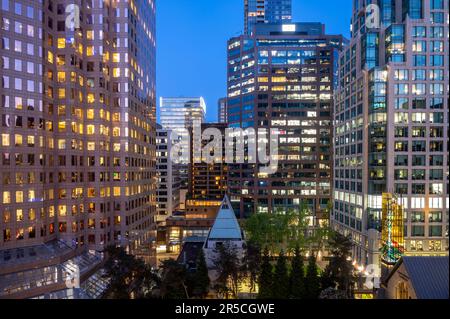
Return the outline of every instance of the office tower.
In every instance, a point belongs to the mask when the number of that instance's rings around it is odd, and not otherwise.
[[[2,274],[20,270],[13,285],[27,287],[33,292],[34,282],[25,283],[28,268],[52,266],[87,250],[101,251],[109,245],[121,244],[132,251],[149,236],[155,210],[155,7],[154,0],[136,3],[125,1],[74,1],[47,1],[1,0],[2,27],[0,31],[2,40],[1,55],[2,60],[0,93],[1,97],[0,194],[0,251],[2,255]],[[76,19],[76,5],[80,10],[79,26],[71,23]],[[6,287],[4,291],[15,291],[16,288]],[[20,292],[30,294],[25,287]]]
[[[221,98],[218,102],[218,119],[219,123],[227,123],[227,99],[225,98]]]
[[[365,10],[364,1],[356,2],[353,11],[351,44],[340,55],[339,89],[336,94],[335,113],[335,137],[334,148],[335,162],[333,227],[352,238],[355,243],[354,260],[360,265],[377,263],[379,244],[376,236],[369,235],[381,229],[383,193],[396,195],[405,212],[404,221],[405,253],[412,255],[435,255],[448,254],[448,211],[449,207],[448,182],[448,70],[449,51],[448,40],[448,1],[405,0],[401,1],[378,1],[381,11],[381,25],[371,20],[366,24],[363,18]]]
[[[173,143],[178,145],[184,150],[180,156],[179,161],[180,167],[181,189],[186,190],[188,189],[188,179],[189,171],[188,173],[189,153],[189,130],[193,128],[195,122],[200,125],[205,121],[206,111],[206,103],[202,97],[197,97],[191,98],[187,97],[173,98],[166,98],[162,97],[160,100],[160,121],[163,128],[171,130],[173,134],[177,136],[177,139],[173,139]]]
[[[290,22],[292,18],[292,0],[244,0],[244,20],[245,34],[250,36],[253,32],[254,25],[268,23],[273,24],[286,22]]]
[[[230,128],[246,128],[264,129],[267,134],[275,129],[280,131],[279,141],[278,170],[272,175],[261,173],[259,165],[251,164],[229,165],[228,185],[231,201],[242,218],[256,213],[271,213],[279,210],[298,209],[303,201],[307,204],[316,217],[311,223],[327,223],[327,212],[331,199],[332,167],[332,111],[337,53],[341,48],[343,40],[340,35],[326,35],[322,23],[298,23],[287,26],[279,25],[260,25],[253,36],[245,35],[231,39],[228,43],[228,121]]]
[[[176,164],[174,164],[171,157],[172,141],[170,137],[171,131],[163,128],[158,124],[156,135],[156,148],[158,183],[156,193],[156,205],[157,209],[155,221],[159,225],[164,225],[167,218],[171,216],[175,210],[179,208],[180,200],[180,182],[179,171]]]
[[[227,193],[227,183],[228,167],[226,162],[225,164],[225,131],[228,125],[221,123],[206,123],[201,125],[201,129],[202,133],[206,134],[212,130],[216,130],[217,133],[220,133],[221,140],[220,141],[222,154],[215,154],[213,150],[206,149],[206,146],[212,142],[212,136],[208,139],[203,140],[198,144],[202,149],[202,153],[198,152],[198,157],[196,157],[195,152],[191,152],[190,170],[189,187],[188,200],[202,201],[203,200],[212,200],[221,201]],[[207,163],[206,155],[211,155],[218,156],[214,163]],[[191,149],[194,147],[194,142],[191,138]],[[192,138],[194,138],[193,133]]]

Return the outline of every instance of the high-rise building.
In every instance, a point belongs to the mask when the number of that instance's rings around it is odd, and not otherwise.
[[[178,145],[182,150],[178,159],[174,159],[177,164],[181,164],[178,167],[180,173],[181,185],[181,189],[186,191],[188,188],[190,154],[189,149],[190,142],[189,131],[196,124],[200,125],[205,122],[206,110],[206,103],[202,97],[188,98],[190,97],[166,98],[162,97],[160,100],[160,117],[161,127],[172,130],[173,139],[172,143]]]
[[[153,0],[142,2],[114,1],[46,1],[1,0],[1,87],[0,201],[0,250],[2,275],[14,270],[17,281],[9,280],[13,285],[31,288],[40,286],[23,282],[33,276],[25,271],[29,268],[46,267],[77,255],[67,249],[79,252],[88,250],[99,251],[112,244],[120,244],[133,250],[149,236],[155,212],[155,127],[156,123],[155,72],[155,4]],[[31,294],[27,290],[1,286],[6,290]],[[53,279],[61,282],[61,275]],[[78,7],[81,19],[77,20]],[[57,246],[65,249],[48,248]]]
[[[157,147],[156,151],[157,161],[158,184],[156,194],[156,207],[157,212],[155,220],[160,225],[165,223],[166,219],[172,215],[174,211],[179,208],[180,200],[180,182],[179,171],[176,164],[173,163],[171,156],[172,147],[171,132],[170,130],[164,129],[158,124],[156,135],[156,143]]]
[[[219,123],[227,123],[227,98],[220,98],[218,102],[218,119]]]
[[[382,218],[383,194],[395,195],[404,212],[405,253],[411,255],[435,255],[448,254],[449,191],[448,182],[448,116],[449,46],[448,1],[434,0],[406,0],[402,1],[370,1],[380,8],[381,16],[380,24],[375,18],[364,21],[366,11],[373,12],[373,6],[367,10],[364,1],[354,1],[352,24],[352,38],[350,44],[340,55],[339,88],[336,94],[335,107],[335,130],[334,153],[335,157],[334,192],[334,209],[331,217],[333,228],[349,236],[354,240],[354,259],[360,265],[376,263],[379,246],[377,236],[371,236],[375,230],[380,231]]]
[[[191,152],[190,170],[189,187],[188,200],[193,200],[197,201],[206,200],[214,200],[219,201],[223,199],[227,192],[227,183],[228,167],[226,162],[225,164],[225,132],[228,125],[221,123],[206,123],[201,125],[201,131],[205,132],[208,130],[215,129],[220,132],[222,147],[222,152],[213,163],[207,163],[206,159],[203,155],[200,159],[200,152],[198,158],[195,158],[195,152]],[[203,140],[199,145],[204,149],[212,140]],[[194,134],[192,134],[191,143],[191,150],[194,146]],[[210,154],[214,150],[210,150]]]
[[[299,208],[302,203],[307,203],[315,215],[315,223],[327,222],[327,212],[331,199],[332,167],[332,111],[337,55],[342,46],[343,38],[338,35],[326,35],[322,23],[293,23],[288,30],[281,24],[256,26],[254,36],[244,35],[233,38],[228,42],[228,123],[231,128],[248,128],[263,129],[268,133],[277,128],[280,133],[279,140],[278,169],[272,176],[259,171],[260,165],[250,164],[229,164],[229,178],[228,182],[230,199],[242,218],[255,213],[273,212],[279,209]]]
[[[244,20],[245,34],[250,35],[254,30],[255,25],[260,24],[268,23],[273,24],[284,22],[290,22],[292,18],[292,0],[244,0]]]

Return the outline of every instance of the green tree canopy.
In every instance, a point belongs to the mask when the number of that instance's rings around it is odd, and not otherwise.
[[[259,291],[258,298],[261,299],[269,299],[273,297],[273,265],[272,267],[269,251],[267,247],[264,250],[262,260],[261,268],[258,280],[259,287]]]
[[[281,251],[277,259],[277,264],[276,262],[273,284],[273,292],[274,298],[279,299],[289,299],[289,277],[287,265],[286,258],[283,251]]]
[[[305,292],[305,284],[304,282],[305,278],[304,267],[303,256],[301,255],[301,251],[299,247],[295,247],[294,256],[291,263],[290,284],[290,297],[294,299],[303,299]]]

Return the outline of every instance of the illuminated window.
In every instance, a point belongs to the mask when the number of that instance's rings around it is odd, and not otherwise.
[[[63,88],[59,88],[58,91],[58,98],[61,99],[65,99],[66,97],[66,90]]]
[[[50,51],[48,51],[48,54],[47,59],[49,63],[53,64],[54,56],[52,52]]]
[[[88,109],[87,112],[87,119],[89,120],[93,120],[95,115],[94,109]]]
[[[3,194],[3,204],[10,204],[11,202],[11,195],[9,191],[4,191]]]
[[[62,83],[66,81],[66,73],[62,71],[61,71],[59,72],[58,73],[58,82]]]
[[[19,147],[22,146],[23,142],[23,138],[22,135],[18,134],[16,134],[15,137],[15,146]]]
[[[94,47],[92,46],[87,46],[86,51],[86,55],[89,56],[93,56],[94,54]]]
[[[114,68],[113,71],[113,77],[116,78],[120,77],[121,71],[120,73],[120,68]]]
[[[93,93],[89,93],[87,96],[87,101],[90,105],[91,104],[95,102],[95,95]]]
[[[95,125],[87,125],[87,134],[90,135],[94,135],[95,133]]]
[[[113,62],[117,63],[120,62],[120,53],[114,53],[113,56]]]
[[[10,135],[8,134],[2,134],[2,146],[8,147],[9,145],[10,147]]]
[[[24,199],[23,191],[16,191],[16,203],[23,203]]]
[[[66,45],[66,43],[65,38],[58,38],[57,43],[58,50],[59,49],[64,49]]]
[[[23,221],[24,219],[23,211],[22,209],[18,209],[17,211],[16,209],[16,221]]]

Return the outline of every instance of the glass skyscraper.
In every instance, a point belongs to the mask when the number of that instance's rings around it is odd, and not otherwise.
[[[448,99],[448,63],[449,57],[448,35],[449,31],[448,16],[449,12],[448,1],[438,0],[406,0],[400,1],[381,0],[369,2],[380,6],[381,12],[381,22],[379,26],[365,23],[366,1],[354,1],[351,42],[340,56],[339,89],[336,95],[334,111],[335,118],[334,165],[334,208],[331,216],[333,228],[350,236],[355,243],[353,255],[354,261],[363,266],[377,263],[380,248],[376,233],[382,229],[383,213],[383,194],[395,194],[404,210],[404,252],[408,255],[448,255],[449,196],[448,177]]]
[[[328,222],[327,212],[331,201],[332,171],[332,116],[333,96],[338,54],[343,42],[342,36],[326,34],[324,26],[320,23],[298,23],[290,25],[289,31],[283,31],[283,26],[279,24],[266,24],[257,26],[253,35],[244,35],[230,39],[228,43],[228,123],[231,128],[253,129],[271,133],[274,129],[280,130],[277,173],[271,175],[260,173],[260,165],[250,163],[229,165],[228,188],[235,209],[242,219],[258,213],[272,213],[282,210],[299,208],[302,203],[307,204],[313,213],[310,220],[312,225],[322,225]]]
[[[292,18],[292,0],[244,0],[245,10],[245,34],[250,35],[253,31],[254,25],[262,23],[271,23],[290,22]]]
[[[101,252],[110,245],[120,245],[133,252],[151,236],[155,211],[155,172],[156,160],[155,139],[156,121],[155,66],[156,41],[155,36],[155,1],[73,1],[61,0],[47,1],[1,0],[1,36],[0,134],[0,298],[34,297],[38,293],[45,293],[47,287],[64,287],[63,269],[85,262],[89,265],[80,266],[83,276],[93,258],[87,251]],[[80,29],[75,29],[67,24],[69,4],[80,7]]]
[[[203,97],[161,97],[160,102],[160,123],[163,128],[171,130],[173,136],[177,135],[177,139],[173,139],[174,145],[180,145],[184,151],[177,162],[179,164],[181,183],[181,189],[188,189],[188,164],[190,159],[189,156],[189,130],[193,128],[194,124],[197,123],[200,125],[205,122],[206,110],[206,104]]]

